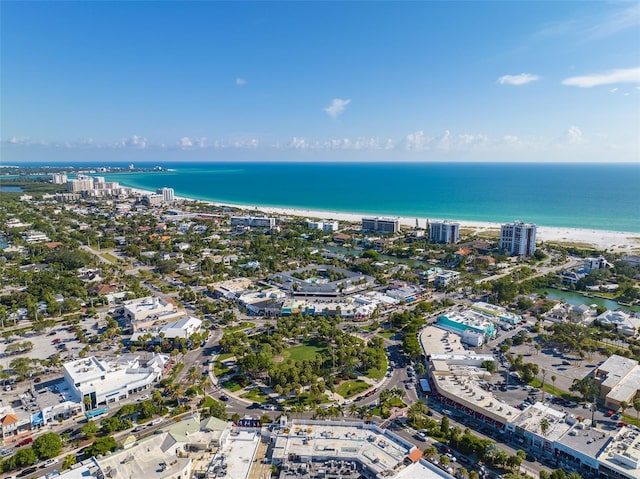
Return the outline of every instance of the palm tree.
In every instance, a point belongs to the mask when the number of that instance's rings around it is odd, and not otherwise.
[[[553,391],[555,395],[555,382],[557,378],[555,375],[552,375],[550,379],[551,379],[553,387]]]
[[[545,417],[540,421],[540,425],[542,433],[546,436],[547,431],[549,430],[550,424],[549,420]]]

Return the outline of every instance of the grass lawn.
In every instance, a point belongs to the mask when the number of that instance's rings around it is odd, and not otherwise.
[[[223,329],[224,332],[229,333],[246,329],[253,328],[255,327],[255,323],[250,322],[246,321],[244,321],[235,326],[228,326],[224,328]]]
[[[214,364],[214,373],[217,377],[221,377],[228,374],[232,371],[231,367],[224,366],[220,361],[216,361]]]
[[[633,415],[625,414],[622,415],[622,421],[628,424],[631,424],[640,427],[640,421],[639,421],[634,413]]]
[[[110,253],[101,253],[100,256],[104,259],[111,262],[116,263],[120,262],[119,261],[119,259],[117,257]]]
[[[282,352],[283,360],[292,359],[295,361],[300,361],[314,359],[316,355],[325,356],[327,353],[327,347],[314,340],[311,340],[302,345],[292,347]]]
[[[229,380],[222,383],[222,386],[232,392],[235,392],[243,388],[242,387],[242,386],[235,381],[233,380]]]
[[[390,339],[397,334],[393,331],[386,331],[386,330],[378,333],[378,335],[386,339]]]
[[[377,379],[381,379],[385,376],[387,368],[387,361],[386,356],[380,369],[372,368],[371,368],[365,372],[365,376],[370,378]]]
[[[370,386],[369,384],[361,380],[349,380],[342,383],[336,388],[336,392],[342,396],[348,398],[356,395],[368,389]]]
[[[253,388],[246,393],[241,396],[243,398],[248,399],[252,401],[260,403],[264,403],[268,401],[268,399],[266,395],[258,388]]]
[[[391,397],[385,404],[389,407],[397,407],[402,408],[406,407],[406,405],[401,399],[396,397]]]

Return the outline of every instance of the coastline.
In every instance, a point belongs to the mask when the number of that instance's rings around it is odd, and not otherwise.
[[[566,243],[578,246],[582,245],[615,253],[627,253],[640,252],[640,233],[579,228],[537,226],[537,241]],[[364,217],[376,216],[369,213],[344,213],[318,210],[262,206],[258,205],[243,205],[205,200],[180,196],[176,196],[176,200],[199,202],[219,207],[230,207],[239,209],[249,212],[256,212],[260,213],[344,221],[357,223]],[[459,220],[452,218],[425,218],[405,217],[399,216],[400,225],[414,227],[417,219],[420,227],[425,227],[427,221],[441,220],[445,219],[458,222],[461,228],[473,229],[477,235],[492,230],[499,229],[502,223]],[[142,195],[155,193],[154,191],[137,188],[129,188],[134,192]]]

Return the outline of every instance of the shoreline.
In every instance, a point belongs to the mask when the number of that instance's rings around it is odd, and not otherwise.
[[[360,222],[362,217],[381,216],[398,217],[401,226],[415,227],[417,219],[420,228],[424,228],[427,221],[451,220],[459,223],[461,228],[473,229],[475,234],[497,229],[499,230],[501,223],[493,222],[458,220],[454,218],[421,218],[353,212],[346,213],[307,209],[235,204],[180,196],[175,196],[176,200],[181,201],[200,202],[214,206],[235,208],[249,212],[314,218],[326,220],[335,220],[356,223]],[[537,240],[544,242],[565,243],[585,246],[616,253],[640,253],[640,233],[579,228],[541,226],[537,225]],[[131,191],[143,195],[156,193],[154,191],[131,187]]]

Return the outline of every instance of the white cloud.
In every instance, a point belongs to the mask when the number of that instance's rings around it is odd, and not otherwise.
[[[613,88],[609,90],[610,93],[614,93],[618,91],[618,90],[617,86],[616,88]]]
[[[433,139],[425,135],[424,131],[420,130],[413,133],[407,134],[404,141],[405,143],[405,149],[409,151],[420,151],[428,149]]]
[[[133,135],[129,138],[124,138],[112,146],[119,148],[129,148],[142,149],[146,149],[148,145],[147,142],[147,138],[136,135]]]
[[[517,86],[524,85],[529,83],[534,82],[541,78],[537,75],[529,73],[522,73],[517,75],[505,75],[498,78],[497,82],[500,84],[513,85]]]
[[[334,98],[331,103],[331,105],[323,109],[327,114],[333,118],[335,118],[342,114],[351,101],[351,99],[344,99]]]
[[[570,86],[575,86],[583,88],[590,88],[596,86],[623,83],[640,83],[640,67],[633,68],[612,70],[607,72],[591,74],[567,78],[562,81],[562,84]]]
[[[235,80],[235,84],[238,86],[243,86],[247,84],[247,80],[243,78],[239,77],[238,76]]]
[[[566,135],[568,144],[575,145],[583,143],[585,140],[582,132],[580,128],[573,125],[569,127]]]
[[[181,149],[190,149],[195,147],[200,148],[205,148],[207,139],[206,137],[192,138],[184,136],[179,140],[178,145]]]

